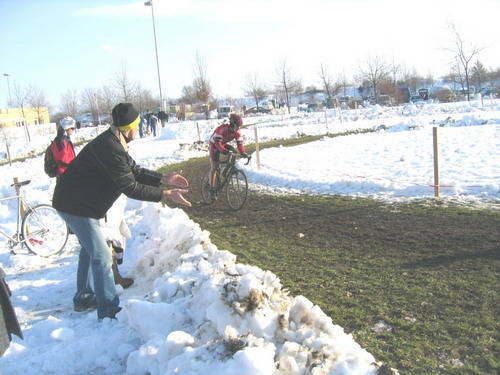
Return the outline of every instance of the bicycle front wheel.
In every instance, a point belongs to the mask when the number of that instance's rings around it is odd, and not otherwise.
[[[23,236],[24,243],[31,253],[46,257],[60,253],[66,244],[69,234],[68,228],[66,223],[52,206],[46,204],[42,204],[34,207],[29,210],[22,221],[21,232]]]
[[[246,176],[243,171],[238,169],[234,168],[230,173],[227,179],[225,190],[225,194],[226,202],[230,208],[234,210],[238,210],[242,208],[246,201],[248,192],[248,185]]]
[[[208,177],[206,176],[201,179],[201,192],[202,198],[204,203],[209,204],[213,203],[214,200],[210,192],[211,189]]]

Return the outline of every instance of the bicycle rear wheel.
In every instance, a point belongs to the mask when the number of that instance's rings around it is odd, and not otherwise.
[[[22,221],[21,230],[26,247],[33,253],[45,257],[57,254],[62,251],[68,239],[69,233],[66,223],[52,206],[46,204],[42,204],[34,207],[29,210]]]
[[[242,208],[246,201],[248,192],[248,185],[246,176],[243,171],[238,169],[234,168],[230,173],[227,179],[225,190],[225,194],[226,202],[230,208],[234,210],[238,210]]]

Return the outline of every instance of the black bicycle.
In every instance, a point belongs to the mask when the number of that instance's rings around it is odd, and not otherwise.
[[[244,205],[247,199],[248,191],[248,185],[246,176],[244,172],[236,167],[236,162],[238,158],[236,153],[230,152],[228,156],[227,160],[221,160],[215,174],[215,190],[216,196],[212,196],[209,180],[209,172],[201,179],[201,191],[203,200],[206,204],[210,204],[214,203],[218,196],[223,195],[228,206],[233,210],[240,210]],[[251,158],[249,156],[245,165],[249,164]]]

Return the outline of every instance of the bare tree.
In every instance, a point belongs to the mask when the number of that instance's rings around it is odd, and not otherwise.
[[[99,98],[99,107],[103,114],[110,115],[114,106],[118,101],[117,94],[115,90],[110,86],[104,85],[99,92],[100,93]]]
[[[368,82],[373,92],[374,97],[377,104],[379,92],[378,87],[384,80],[388,79],[389,75],[389,68],[387,63],[379,56],[369,57],[366,62],[364,67],[360,67],[360,80]]]
[[[30,93],[29,88],[24,87],[24,88],[14,83],[14,93],[12,103],[15,107],[20,108],[22,113],[23,119],[22,125],[24,126],[26,138],[27,142],[30,142],[30,136],[29,131],[27,126],[25,108],[28,104]]]
[[[152,93],[151,90],[142,88],[139,84],[138,88],[137,95],[135,103],[139,112],[144,112],[150,109],[155,108],[159,106],[159,101],[154,98]]]
[[[195,104],[197,97],[195,90],[193,86],[184,86],[182,89],[182,94],[180,99],[179,100],[180,103],[185,104]]]
[[[277,72],[279,78],[277,88],[279,95],[280,93],[285,102],[287,107],[288,113],[290,113],[290,97],[293,93],[297,93],[302,91],[302,83],[298,80],[294,81],[291,75],[291,71],[285,59],[284,59],[278,64]]]
[[[48,111],[49,103],[44,91],[37,87],[31,86],[29,90],[29,94],[28,101],[29,104],[33,109],[37,115],[37,119],[39,124],[43,123],[43,118],[42,113]]]
[[[350,84],[345,74],[345,72],[342,72],[339,76],[337,83],[338,88],[343,90],[343,96],[346,96],[346,93],[348,85]]]
[[[403,85],[410,88],[415,93],[419,87],[425,83],[426,79],[420,75],[417,71],[415,67],[406,67],[406,66],[401,68],[401,73],[399,82]]]
[[[194,77],[193,86],[197,100],[204,104],[208,104],[212,97],[212,92],[210,83],[207,76],[207,66],[205,60],[196,52],[196,60],[194,68]]]
[[[20,108],[22,113],[23,117],[25,117],[25,111],[24,111],[28,104],[30,93],[29,88],[25,87],[22,87],[15,83],[14,82],[13,92],[12,103],[14,107]]]
[[[245,95],[250,96],[254,99],[257,109],[259,108],[259,104],[266,96],[266,90],[263,84],[259,78],[257,73],[247,75],[244,88]]]
[[[91,113],[93,120],[96,125],[100,120],[100,109],[98,104],[99,100],[99,90],[92,88],[87,88],[83,90],[82,97],[82,101],[84,110]]]
[[[478,90],[481,90],[484,82],[486,81],[488,75],[488,71],[487,70],[482,63],[478,60],[476,60],[476,62],[472,68],[471,71],[471,78],[475,84]]]
[[[331,100],[334,94],[335,86],[334,88],[334,83],[331,77],[328,73],[326,69],[322,63],[320,66],[320,78],[325,92],[327,96],[327,100]]]
[[[117,96],[120,101],[129,103],[133,103],[137,90],[137,84],[129,79],[127,72],[126,65],[122,63],[122,67],[120,72],[116,73],[114,83],[117,90]]]
[[[465,75],[463,74],[461,65],[457,60],[455,63],[450,66],[450,70],[449,74],[443,77],[444,82],[445,82],[453,83],[453,87],[454,91],[458,85],[461,89],[461,92],[464,93],[469,90],[466,90],[467,84],[466,85]]]
[[[392,84],[395,86],[397,86],[398,76],[401,70],[401,66],[395,62],[394,57],[393,55],[392,61],[389,68],[391,77],[392,79]]]
[[[61,102],[60,107],[65,114],[70,116],[74,118],[79,114],[80,110],[80,106],[78,96],[78,89],[70,89],[65,92],[61,98]]]
[[[466,46],[464,41],[453,23],[450,23],[449,26],[453,35],[454,39],[454,48],[448,48],[447,50],[453,53],[455,58],[457,59],[463,72],[465,81],[467,100],[470,101],[470,88],[469,84],[470,72],[470,64],[473,58],[479,54],[483,48],[481,48],[475,45]]]

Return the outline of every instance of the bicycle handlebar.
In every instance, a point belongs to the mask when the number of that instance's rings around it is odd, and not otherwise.
[[[238,157],[239,155],[241,159],[242,157],[235,151],[229,151],[228,153],[229,159],[232,155],[236,160],[237,155]],[[247,162],[243,165],[247,165],[249,164],[251,159],[251,155],[248,155],[247,160]]]

